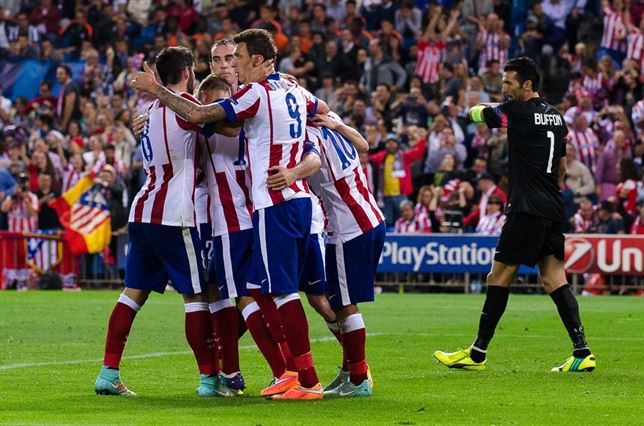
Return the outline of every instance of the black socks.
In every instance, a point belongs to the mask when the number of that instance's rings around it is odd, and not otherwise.
[[[584,358],[591,354],[586,341],[583,327],[581,323],[578,304],[576,299],[569,284],[566,284],[549,294],[557,307],[561,319],[568,333],[573,344],[573,356],[580,358]]]
[[[475,362],[481,362],[485,360],[486,356],[487,348],[494,334],[496,327],[506,308],[509,295],[509,288],[500,286],[488,285],[487,289],[485,302],[481,313],[477,337],[471,349],[470,354],[471,359]]]

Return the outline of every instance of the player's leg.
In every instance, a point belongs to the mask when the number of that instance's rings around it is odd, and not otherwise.
[[[280,314],[273,298],[269,295],[263,293],[261,287],[256,285],[250,284],[248,288],[248,293],[253,298],[260,308],[261,314],[270,332],[274,339],[278,344],[286,364],[287,370],[291,372],[297,371],[295,361],[289,346]]]
[[[596,367],[596,361],[587,344],[584,330],[579,313],[579,307],[571,287],[567,282],[564,266],[564,237],[559,229],[554,229],[548,236],[544,245],[543,256],[538,263],[539,271],[545,291],[550,295],[557,308],[561,319],[569,335],[573,345],[573,352],[571,357],[567,359],[565,363],[559,367],[553,368],[552,371],[564,371],[568,372],[591,371]],[[557,227],[558,223],[553,225]]]
[[[497,245],[495,256],[491,271],[488,275],[486,282],[487,286],[486,297],[479,321],[477,336],[472,346],[466,350],[460,350],[453,352],[436,351],[434,355],[438,361],[451,368],[474,370],[483,370],[486,366],[486,356],[488,346],[494,334],[496,327],[506,308],[509,295],[509,287],[516,275],[520,264],[535,265],[539,258],[546,236],[546,230],[540,218],[525,214],[508,215]]]
[[[307,254],[303,273],[300,279],[299,290],[305,293],[309,304],[325,321],[327,326],[334,335],[341,342],[339,330],[335,313],[331,307],[326,294],[327,290],[325,264],[326,243],[322,234],[311,234],[309,240]]]
[[[215,359],[215,346],[212,321],[207,300],[207,294],[203,267],[197,256],[200,241],[197,229],[193,227],[165,227],[159,232],[156,249],[172,282],[174,288],[183,296],[185,312],[185,332],[188,343],[192,350],[197,363],[200,376],[200,385],[197,389],[197,393],[201,396],[233,396],[232,392],[220,383],[218,375],[218,365]]]
[[[235,304],[234,299],[239,295],[236,285],[236,275],[242,266],[244,276],[248,266],[239,264],[244,263],[245,249],[239,242],[239,233],[225,234],[213,238],[213,256],[210,263],[208,276],[216,279],[218,286],[210,285],[210,309],[216,334],[221,345],[222,367],[222,381],[230,388],[241,394],[246,385],[240,371],[239,360],[239,313]],[[253,234],[249,233],[249,240]],[[251,239],[249,245],[253,243]]]
[[[265,265],[266,280],[262,285],[262,293],[272,295],[279,313],[290,350],[293,355],[298,373],[299,385],[277,397],[287,399],[319,399],[323,397],[322,391],[313,362],[308,332],[308,322],[298,292],[299,278],[303,272],[306,253],[308,245],[311,217],[311,201],[307,197],[283,202],[275,206],[257,211],[254,216],[255,251]]]
[[[103,365],[94,386],[96,394],[113,395],[136,396],[120,381],[120,363],[127,339],[136,315],[147,299],[152,290],[162,293],[167,282],[167,277],[161,261],[149,247],[147,233],[149,225],[145,224],[129,224],[129,231],[130,246],[126,263],[125,288],[113,309],[108,324]]]
[[[362,315],[357,307],[358,303],[370,302],[374,300],[374,283],[376,270],[384,244],[386,231],[383,223],[372,230],[347,242],[338,241],[334,244],[329,244],[327,255],[327,272],[329,297],[331,305],[335,312],[342,336],[343,362],[348,371],[348,376],[341,371],[339,377],[325,388],[325,393],[343,396],[367,396],[372,394],[373,384],[369,376],[366,355],[366,326]],[[332,387],[338,379],[342,382],[338,386]]]

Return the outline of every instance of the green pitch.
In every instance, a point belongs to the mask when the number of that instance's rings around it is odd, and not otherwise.
[[[47,292],[16,293],[4,292],[0,294],[0,423],[171,424],[233,424],[237,425],[276,424],[569,424],[642,424],[644,417],[644,298],[580,298],[582,315],[593,352],[598,358],[598,370],[583,374],[556,374],[548,371],[569,356],[570,344],[549,297],[511,295],[509,306],[490,348],[488,369],[481,373],[452,371],[436,364],[430,354],[437,349],[451,350],[471,344],[483,300],[482,296],[448,295],[380,295],[376,303],[364,306],[363,312],[368,328],[368,358],[375,382],[374,396],[367,399],[329,399],[312,403],[267,401],[255,395],[270,381],[270,373],[247,334],[242,338],[241,363],[249,388],[246,396],[226,399],[201,399],[194,393],[199,379],[183,333],[183,308],[177,294],[153,295],[135,321],[122,365],[122,378],[141,397],[134,399],[94,396],[92,386],[100,366],[107,320],[118,292],[51,293]],[[314,360],[324,385],[334,377],[340,358],[340,348],[324,327],[322,320],[309,311]]]

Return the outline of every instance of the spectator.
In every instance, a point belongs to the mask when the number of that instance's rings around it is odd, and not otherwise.
[[[66,132],[71,119],[77,120],[81,118],[80,105],[80,91],[77,85],[72,80],[71,68],[65,64],[58,67],[56,74],[56,79],[62,86],[57,101],[56,111],[61,130],[62,128]]]
[[[582,198],[579,203],[579,209],[575,214],[572,219],[572,225],[574,233],[587,233],[592,232],[594,225],[596,221],[596,217],[595,210],[592,203],[590,199],[586,198]]]
[[[60,27],[60,11],[55,4],[54,5],[52,0],[41,0],[37,6],[32,9],[30,16],[30,23],[37,26],[40,33],[45,34],[45,33],[58,34]]]
[[[440,187],[436,186],[424,185],[419,189],[418,193],[417,202],[414,208],[415,217],[425,217],[429,219],[429,232],[435,229],[438,230],[440,226],[436,217],[436,212],[440,196]]]
[[[410,147],[406,150],[401,150],[399,139],[393,134],[387,137],[386,149],[369,157],[377,169],[379,186],[377,192],[378,200],[382,202],[383,210],[388,227],[393,226],[396,219],[400,214],[399,210],[401,202],[405,200],[407,196],[413,192],[411,174],[411,164],[422,158],[426,149],[426,140],[417,137],[413,130],[410,136]]]
[[[596,170],[596,159],[600,146],[599,140],[594,131],[589,127],[589,123],[586,115],[582,113],[579,113],[575,116],[572,128],[568,135],[569,144],[575,148],[577,159],[583,162],[589,170],[594,173]]]
[[[490,13],[487,18],[479,20],[479,34],[476,43],[476,49],[480,51],[479,58],[479,71],[485,70],[490,60],[498,61],[500,68],[503,68],[508,59],[509,55],[508,49],[510,42],[510,38],[508,34],[503,31],[503,21],[494,13]]]
[[[72,59],[76,59],[80,58],[81,48],[84,41],[92,41],[94,30],[91,25],[87,22],[87,18],[85,10],[79,7],[75,13],[75,18],[66,25],[60,32],[61,43],[66,53],[70,53]]]
[[[616,191],[616,186],[619,182],[617,166],[620,160],[625,157],[630,157],[630,153],[627,151],[625,136],[623,131],[616,131],[613,136],[613,140],[608,143],[599,157],[597,163],[595,176],[596,186],[596,191],[601,201],[607,200],[611,196],[615,195]]]
[[[409,200],[405,200],[400,203],[400,216],[395,223],[394,232],[399,233],[431,233],[431,225],[427,216],[423,215],[416,215],[414,208],[414,204]]]
[[[377,85],[381,83],[387,84],[391,87],[395,86],[399,89],[402,89],[406,81],[406,75],[405,71],[399,63],[393,62],[390,58],[385,56],[381,45],[379,39],[372,39],[369,44],[370,55],[365,64],[363,77],[365,89],[369,92],[375,91]]]
[[[14,189],[12,196],[5,198],[0,208],[2,212],[7,214],[8,222],[8,230],[15,232],[35,232],[38,228],[38,221],[39,205],[37,196],[29,190],[29,177],[23,173],[17,177],[17,184]]]
[[[464,146],[456,142],[456,138],[451,127],[445,127],[441,132],[439,139],[439,144],[437,149],[430,151],[426,159],[424,170],[425,175],[430,175],[428,177],[431,181],[431,175],[436,173],[439,169],[444,157],[449,154],[454,158],[456,165],[455,169],[460,169],[467,156],[466,150]]]
[[[49,205],[50,201],[55,200],[60,194],[52,189],[52,179],[50,175],[42,173],[38,177],[38,189],[35,193],[39,203],[38,224],[38,229],[42,230],[63,229],[59,221],[57,212]]]
[[[644,235],[644,199],[640,199],[638,203],[638,214],[635,218],[631,226],[630,230],[630,234],[639,235]]]
[[[583,199],[595,197],[595,182],[590,171],[586,165],[576,159],[576,148],[570,144],[566,144],[566,172],[565,183],[572,192],[574,199],[574,203],[578,205]]]
[[[597,219],[590,231],[594,233],[603,234],[625,234],[625,229],[623,220],[619,214],[615,212],[615,209],[612,203],[608,201],[602,201],[597,211]]]
[[[487,206],[490,201],[491,197],[497,197],[501,202],[502,207],[507,201],[507,195],[495,184],[494,179],[491,174],[485,172],[478,176],[477,184],[477,188],[480,193],[478,205],[474,207],[471,213],[464,218],[464,226],[475,228],[480,220],[481,216],[487,214],[488,211]],[[489,223],[484,226],[491,226]]]
[[[482,215],[478,221],[475,232],[480,235],[500,235],[503,226],[506,218],[502,211],[504,203],[500,197],[493,195],[490,196],[486,205],[485,214]]]

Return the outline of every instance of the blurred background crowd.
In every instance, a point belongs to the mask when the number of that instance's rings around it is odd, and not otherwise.
[[[277,70],[291,74],[367,138],[372,150],[361,157],[370,185],[386,215],[388,228],[401,232],[474,232],[491,236],[500,233],[506,199],[508,150],[506,130],[492,130],[467,120],[468,107],[481,102],[500,102],[502,69],[508,58],[523,55],[536,59],[542,68],[541,96],[558,107],[567,120],[570,131],[567,151],[568,173],[563,188],[569,232],[600,233],[644,233],[644,187],[641,168],[644,151],[644,102],[642,96],[644,53],[644,0],[320,0],[276,0],[272,2],[236,0],[0,0],[0,85],[4,86],[0,102],[0,228],[18,231],[61,228],[48,202],[75,184],[85,170],[97,171],[111,210],[113,231],[125,229],[130,202],[144,181],[141,151],[129,128],[133,117],[151,102],[126,86],[145,60],[153,58],[163,47],[183,45],[194,51],[197,80],[208,76],[211,44],[252,26],[273,32],[280,54]],[[32,59],[52,66],[52,80],[29,80],[29,75],[8,72]],[[7,89],[16,81],[40,90],[29,99]]]

